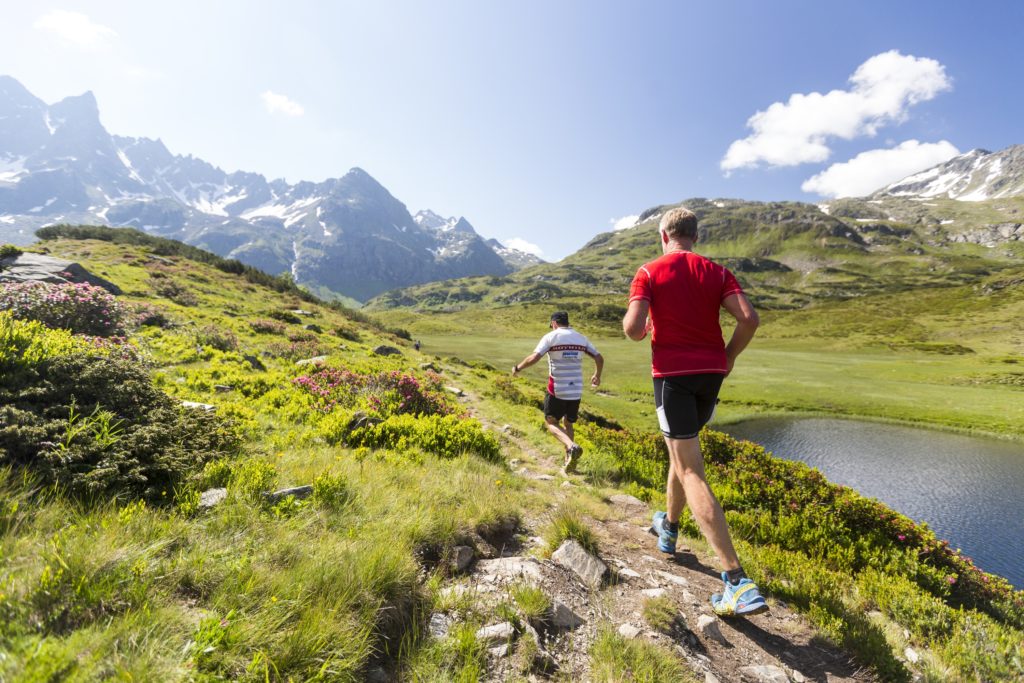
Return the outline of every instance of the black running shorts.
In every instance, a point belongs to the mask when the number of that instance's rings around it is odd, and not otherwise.
[[[566,417],[570,423],[575,423],[578,418],[578,413],[581,400],[562,400],[546,392],[544,402],[544,413],[545,417],[552,417],[558,420]]]
[[[703,426],[709,422],[713,414],[719,391],[726,375],[715,373],[654,378],[654,393],[656,409],[661,430],[666,437],[676,439],[688,439],[696,437]]]

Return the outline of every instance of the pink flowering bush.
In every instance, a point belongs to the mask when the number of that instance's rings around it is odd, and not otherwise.
[[[68,330],[74,333],[106,337],[122,334],[129,316],[125,307],[103,288],[84,283],[55,284],[40,282],[0,283],[0,310],[9,310],[15,318],[23,320],[36,320],[51,328]]]
[[[423,380],[412,374],[395,371],[366,374],[357,373],[343,368],[319,367],[311,372],[294,379],[293,383],[314,397],[314,406],[322,412],[329,413],[336,407],[350,408],[359,406],[381,416],[405,414],[416,415],[448,415],[457,412],[444,395],[440,377],[429,372]]]

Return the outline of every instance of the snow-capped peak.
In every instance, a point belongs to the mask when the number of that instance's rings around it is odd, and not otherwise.
[[[1020,195],[1024,194],[1024,145],[1016,145],[995,153],[980,149],[975,149],[929,169],[909,176],[888,186],[877,192],[872,196],[889,196],[932,198],[939,197],[965,201],[979,201]]]

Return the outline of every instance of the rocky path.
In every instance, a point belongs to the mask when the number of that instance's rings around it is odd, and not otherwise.
[[[769,595],[770,612],[747,618],[726,620],[713,615],[708,597],[722,586],[715,558],[682,547],[672,558],[658,551],[649,529],[651,511],[643,501],[621,494],[608,498],[605,519],[586,519],[599,541],[599,557],[564,556],[563,548],[546,560],[538,533],[546,520],[526,518],[520,531],[528,540],[524,545],[496,550],[492,558],[479,558],[444,589],[451,596],[475,600],[484,607],[509,600],[510,588],[527,583],[541,588],[553,605],[547,618],[537,623],[525,621],[518,632],[510,624],[492,623],[478,635],[490,641],[488,680],[501,681],[524,677],[540,681],[556,673],[559,680],[590,680],[589,650],[601,627],[614,629],[625,638],[650,640],[674,650],[691,668],[697,681],[817,682],[876,681],[872,673],[860,669],[849,656],[818,635],[806,619]],[[552,503],[564,499],[571,487],[584,484],[581,478],[561,475],[555,445],[547,453],[537,449],[510,429],[478,416],[487,427],[500,433],[511,449],[522,454],[513,468],[540,490],[548,489]],[[678,613],[675,627],[664,632],[653,629],[642,616],[645,600],[668,598]],[[436,636],[444,636],[450,625],[449,615],[437,614],[432,625]],[[523,640],[537,640],[541,650],[529,655],[533,664],[522,661]],[[472,411],[476,396],[465,395],[463,402]]]

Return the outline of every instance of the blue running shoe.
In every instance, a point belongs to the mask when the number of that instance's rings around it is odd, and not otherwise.
[[[723,594],[712,594],[711,601],[714,612],[720,616],[748,616],[762,613],[768,611],[769,607],[753,581],[744,577],[735,585],[730,582],[727,573],[723,571],[722,578],[725,585]]]
[[[675,554],[678,532],[672,532],[667,529],[667,513],[659,511],[654,514],[651,527],[655,534],[659,536],[658,549],[662,552],[670,554]]]

